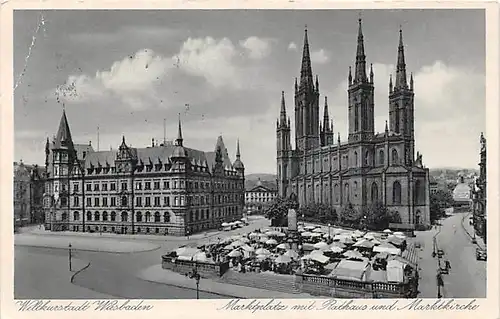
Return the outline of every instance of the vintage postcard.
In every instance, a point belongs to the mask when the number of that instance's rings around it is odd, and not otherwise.
[[[1,201],[2,205],[2,311],[6,317],[162,316],[181,317],[288,316],[292,318],[337,316],[421,317],[428,315],[451,318],[498,318],[498,215],[498,9],[493,3],[427,2],[254,2],[105,2],[43,2],[7,2],[2,5]]]

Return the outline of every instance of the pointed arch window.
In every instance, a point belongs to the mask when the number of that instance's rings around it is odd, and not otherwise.
[[[423,186],[420,180],[416,180],[414,186],[414,204],[418,205],[419,204],[423,201],[424,196],[423,195]]]
[[[384,154],[385,155],[383,150],[381,148],[379,151],[379,163],[382,167],[385,163],[385,158]]]
[[[357,167],[358,165],[358,155],[356,151],[354,153],[354,167]]]
[[[151,214],[149,211],[145,213],[145,222],[151,222]]]
[[[370,165],[370,154],[368,150],[365,153],[365,165],[368,166]]]
[[[136,215],[136,222],[142,222],[142,214],[141,212],[137,212]]]
[[[392,152],[392,164],[395,165],[399,164],[399,158],[398,151],[395,149],[393,149]]]
[[[96,211],[94,214],[94,219],[95,221],[99,221],[100,220],[100,216],[99,212]]]
[[[116,221],[116,214],[113,210],[113,212],[111,212],[110,218],[111,216],[111,221]]]
[[[160,222],[161,220],[160,214],[159,212],[155,212],[154,217],[154,222]]]
[[[344,187],[345,191],[344,190],[344,195],[345,203],[349,202],[350,200],[349,188],[349,184],[347,182]]]
[[[334,194],[335,202],[338,203],[339,201],[339,197],[340,193],[339,190],[339,186],[340,185],[336,184],[334,186]]]
[[[73,214],[73,220],[78,221],[79,219],[79,212],[75,211]]]
[[[374,202],[378,201],[379,196],[378,195],[378,186],[375,182],[372,184],[371,193],[371,201]]]
[[[164,220],[165,223],[169,223],[170,221],[170,216],[169,212],[164,212],[163,216]]]
[[[393,200],[393,204],[401,204],[401,185],[399,181],[395,181],[393,184],[393,192],[392,196]]]
[[[86,214],[86,217],[87,221],[91,221],[92,219],[92,214],[89,210]]]
[[[127,222],[128,220],[128,213],[126,212],[122,212],[121,214],[121,218],[122,222]]]
[[[355,131],[356,133],[359,129],[359,104],[356,104],[354,109],[355,113],[354,120],[355,127]]]
[[[103,221],[107,221],[108,219],[108,214],[105,210],[102,214],[102,219]]]

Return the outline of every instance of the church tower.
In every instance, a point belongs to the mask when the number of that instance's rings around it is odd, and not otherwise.
[[[291,168],[290,157],[291,159],[292,151],[290,136],[290,123],[289,118],[287,122],[287,119],[285,101],[284,92],[282,92],[281,101],[281,106],[280,117],[277,123],[277,174],[278,196],[284,198],[288,195],[286,193],[288,186],[288,181],[291,176],[289,172],[288,172]]]
[[[316,83],[314,83],[311,64],[309,47],[307,29],[305,31],[303,52],[300,79],[300,83],[295,85],[295,137],[297,150],[304,150],[313,149],[320,146],[319,121],[319,82],[316,76]]]
[[[323,124],[321,127],[320,134],[321,142],[321,146],[333,145],[333,124],[330,124],[329,114],[328,109],[327,97],[325,97],[324,113],[323,120]]]
[[[407,78],[402,30],[400,28],[399,35],[399,40],[397,64],[396,79],[393,87],[392,84],[392,77],[390,81],[389,98],[389,130],[397,134],[401,134],[405,141],[404,156],[404,161],[405,165],[412,165],[414,158],[414,102],[413,79],[412,74],[410,77],[410,82],[408,86]]]
[[[354,142],[363,141],[371,139],[374,133],[374,93],[373,70],[370,66],[370,77],[367,76],[366,58],[364,50],[364,41],[362,29],[362,20],[359,18],[359,23],[354,78],[352,77],[351,68],[349,68],[348,83],[348,95],[349,103],[348,118],[349,134],[348,138],[349,142]]]

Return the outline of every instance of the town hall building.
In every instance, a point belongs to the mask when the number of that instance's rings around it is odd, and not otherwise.
[[[327,97],[324,98],[324,116],[320,124],[320,93],[318,76],[314,79],[311,64],[307,29],[305,33],[301,69],[299,82],[295,81],[294,130],[295,144],[292,148],[290,119],[287,115],[284,93],[282,95],[280,116],[277,122],[277,170],[278,196],[285,197],[296,194],[301,207],[307,206],[313,203],[321,203],[331,206],[339,216],[343,208],[351,207],[361,214],[363,208],[376,202],[381,202],[391,211],[397,211],[401,217],[401,222],[409,226],[430,225],[430,214],[429,171],[422,163],[422,155],[415,151],[414,106],[414,87],[413,76],[407,77],[402,31],[400,29],[395,81],[389,77],[389,117],[383,133],[375,133],[374,107],[374,74],[371,64],[368,71],[365,53],[361,18],[359,25],[354,73],[349,66],[348,81],[348,130],[347,141],[341,141],[340,133],[334,134],[334,124],[329,117]]]
[[[180,118],[178,128],[178,136],[174,143],[152,143],[151,147],[135,148],[128,145],[124,136],[118,149],[103,151],[95,151],[91,144],[77,144],[73,142],[65,111],[63,111],[58,131],[52,142],[47,139],[46,148],[46,178],[44,198],[45,228],[53,231],[108,232],[125,234],[187,235],[206,230],[219,228],[223,222],[237,221],[241,219],[244,207],[244,166],[240,158],[239,141],[237,146],[236,159],[232,164],[221,135],[216,141],[214,151],[206,152],[190,148],[184,146]]]

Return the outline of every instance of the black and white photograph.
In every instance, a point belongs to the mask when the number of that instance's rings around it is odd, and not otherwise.
[[[141,300],[226,299],[221,305],[230,308],[246,299],[329,299],[449,299],[450,307],[461,298],[480,299],[487,297],[487,171],[487,146],[497,147],[496,135],[488,137],[486,89],[486,9],[385,9],[353,8],[349,9],[265,10],[173,10],[103,10],[21,9],[13,11],[13,149],[12,162],[13,296],[15,300],[127,300],[129,307]]]

